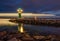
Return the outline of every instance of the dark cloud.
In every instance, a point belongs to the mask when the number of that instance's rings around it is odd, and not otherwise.
[[[20,7],[24,9],[24,12],[36,12],[40,11],[41,12],[45,11],[49,11],[53,10],[51,11],[56,10],[60,10],[60,0],[0,0],[0,12],[16,12],[16,9]]]

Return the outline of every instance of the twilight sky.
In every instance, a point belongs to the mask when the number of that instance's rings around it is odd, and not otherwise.
[[[52,11],[56,11],[60,10],[60,0],[0,0],[0,12],[16,12],[16,9],[20,7],[25,11],[23,12],[39,12]]]

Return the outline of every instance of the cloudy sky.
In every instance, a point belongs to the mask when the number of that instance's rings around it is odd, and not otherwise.
[[[36,12],[34,13],[39,12],[47,13],[46,12],[52,13],[50,12],[48,11],[55,11],[53,12],[54,14],[56,10],[57,11],[59,11],[60,13],[60,0],[0,0],[0,12],[16,12],[16,11],[17,8],[21,8],[25,11],[23,12]]]

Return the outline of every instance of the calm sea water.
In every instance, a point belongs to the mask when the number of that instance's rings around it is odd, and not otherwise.
[[[55,34],[60,35],[60,27],[56,27],[48,26],[42,26],[38,25],[40,26],[34,25],[28,25],[25,24],[21,26],[27,31],[35,33],[33,32],[35,32],[47,34]],[[7,31],[5,30],[10,31],[18,31],[18,24],[7,21],[10,19],[0,19],[0,31]]]

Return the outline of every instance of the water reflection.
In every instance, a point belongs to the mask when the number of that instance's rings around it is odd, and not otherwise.
[[[11,26],[16,25],[18,24],[10,22],[9,21],[10,19],[0,19],[0,25],[13,25]]]
[[[22,33],[24,32],[23,23],[18,23],[18,30],[21,34]]]
[[[23,29],[20,27],[23,27],[25,32],[25,30],[28,31],[32,32],[35,33],[33,32],[45,33],[52,34],[56,34],[60,35],[60,34],[59,30],[60,32],[60,27],[55,27],[47,26],[43,26],[39,25],[41,26],[32,25],[28,25],[24,24],[24,25],[20,23],[16,24],[17,23],[13,23],[8,21],[10,19],[0,19],[0,31],[4,30],[11,31],[17,31],[22,32],[19,30]],[[22,31],[23,33],[23,30]]]
[[[6,30],[10,31],[14,31],[17,30],[19,32],[23,33],[23,23],[15,23],[9,22],[9,19],[0,19],[0,31]]]

